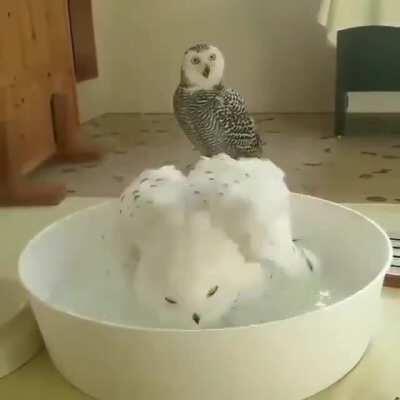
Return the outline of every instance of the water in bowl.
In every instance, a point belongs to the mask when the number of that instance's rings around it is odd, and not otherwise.
[[[152,312],[139,307],[131,288],[132,274],[132,266],[126,263],[120,262],[111,265],[106,262],[102,263],[97,258],[97,264],[89,267],[71,269],[70,273],[65,275],[50,295],[50,302],[62,310],[93,320],[125,325],[156,328],[161,326],[152,316]],[[272,273],[271,285],[264,295],[256,300],[238,303],[229,312],[215,327],[243,326],[284,319],[313,310],[323,308],[346,297],[348,293],[326,274],[322,263],[319,271],[304,279],[290,279],[282,274],[277,268]]]

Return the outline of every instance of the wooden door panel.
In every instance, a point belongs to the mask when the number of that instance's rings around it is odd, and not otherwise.
[[[22,51],[20,43],[19,14],[18,16],[18,0],[1,0],[0,13],[0,87],[6,87],[14,84],[17,79],[17,76],[22,74],[23,67],[22,66],[23,62]]]
[[[50,64],[50,58],[48,42],[49,38],[49,34],[46,21],[46,3],[41,0],[17,0],[19,5],[19,14],[21,34],[21,43],[23,54],[23,66],[28,70],[36,72],[44,71]]]

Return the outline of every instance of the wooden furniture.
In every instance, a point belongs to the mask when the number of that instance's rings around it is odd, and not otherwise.
[[[340,135],[346,134],[346,114],[348,103],[348,92],[400,92],[400,28],[384,26],[365,26],[338,31],[337,38],[337,73],[335,119],[335,134]],[[396,132],[400,132],[400,124],[398,123]]]
[[[0,205],[25,204],[56,204],[65,197],[65,188],[61,185],[46,186],[42,185],[33,186],[26,183],[25,176],[47,160],[52,159],[67,161],[81,161],[99,158],[100,154],[98,150],[84,143],[80,135],[76,88],[76,82],[68,6],[67,0],[1,0],[0,5]]]
[[[86,80],[98,77],[97,58],[94,36],[94,30],[91,0],[69,0],[69,11],[71,28],[75,70],[76,79],[79,82]]]

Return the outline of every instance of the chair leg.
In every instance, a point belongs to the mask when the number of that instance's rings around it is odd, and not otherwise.
[[[335,123],[334,128],[336,136],[341,136],[345,134],[346,115],[347,105],[347,95],[346,93],[339,90],[338,90],[336,94],[335,113]]]

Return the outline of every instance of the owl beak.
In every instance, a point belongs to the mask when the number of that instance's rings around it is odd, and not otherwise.
[[[203,71],[202,75],[206,78],[208,78],[210,73],[210,66],[207,64]]]
[[[200,322],[200,316],[196,313],[194,313],[192,317],[193,320],[198,326]]]

